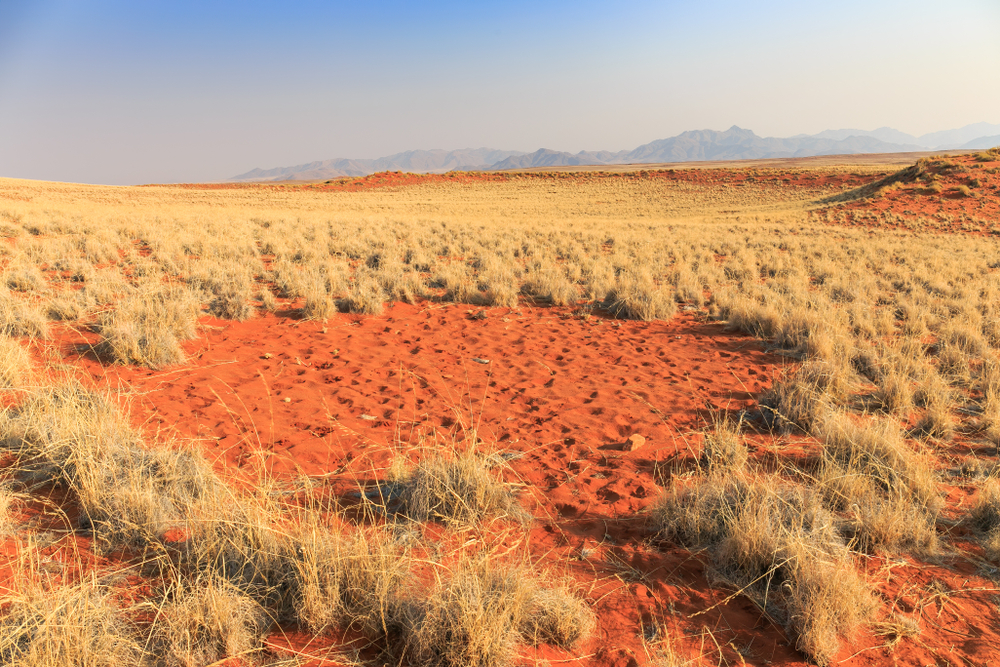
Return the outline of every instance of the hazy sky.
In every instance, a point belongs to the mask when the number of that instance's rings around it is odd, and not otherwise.
[[[377,157],[409,149],[489,147],[532,151],[541,147],[570,151],[627,149],[690,129],[725,129],[735,124],[765,136],[786,136],[847,127],[869,129],[887,125],[917,135],[983,121],[1000,123],[1000,0],[842,0],[820,3],[796,1],[524,2],[340,2],[0,0],[0,176],[99,183],[130,183],[220,180],[256,167],[269,168],[337,157]]]

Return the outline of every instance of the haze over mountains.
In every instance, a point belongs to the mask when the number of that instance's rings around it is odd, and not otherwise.
[[[866,153],[893,153],[929,150],[982,149],[1000,145],[1000,124],[977,123],[960,128],[914,136],[886,127],[870,131],[853,129],[827,130],[814,135],[799,135],[786,138],[760,137],[751,131],[734,126],[725,131],[701,130],[684,132],[677,136],[648,143],[628,151],[582,151],[575,154],[544,149],[531,153],[484,148],[453,150],[415,150],[376,159],[332,159],[294,166],[269,169],[257,168],[229,179],[236,182],[303,180],[323,180],[347,176],[356,177],[382,171],[441,173],[457,170],[502,170],[560,166],[659,163],[773,158]]]

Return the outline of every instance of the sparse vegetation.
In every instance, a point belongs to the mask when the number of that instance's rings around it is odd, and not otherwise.
[[[839,649],[840,638],[850,636],[870,615],[874,606],[868,586],[854,569],[847,544],[838,533],[835,519],[822,505],[818,497],[810,491],[775,479],[757,478],[734,472],[723,472],[708,477],[691,487],[674,487],[656,503],[652,514],[663,535],[693,549],[707,549],[715,574],[737,590],[754,599],[770,616],[781,619],[797,638],[796,646],[820,664],[828,664]]]
[[[218,663],[227,657],[251,659],[261,651],[260,639],[271,622],[264,610],[252,599],[244,595],[224,581],[208,578],[189,585],[181,583],[169,602],[162,607],[156,620],[153,645],[167,667],[193,667]]]
[[[525,513],[518,506],[510,490],[497,475],[495,471],[503,462],[497,457],[488,457],[472,451],[449,456],[434,456],[423,460],[396,480],[388,491],[378,495],[390,495],[386,500],[397,500],[404,515],[417,521],[436,520],[460,524],[475,522],[487,516],[523,518]]]
[[[586,643],[599,621],[571,582],[497,551],[490,530],[522,546],[538,539],[553,555],[573,548],[596,579],[650,584],[652,566],[614,540],[615,522],[647,507],[649,461],[669,486],[651,508],[656,531],[667,545],[705,554],[712,582],[746,596],[814,661],[829,664],[854,631],[873,620],[873,633],[894,643],[916,638],[920,623],[884,608],[857,563],[904,554],[915,560],[966,546],[946,528],[958,512],[945,487],[980,485],[967,521],[989,559],[1000,559],[994,468],[1000,433],[1000,282],[1000,252],[991,196],[996,171],[979,164],[1000,158],[996,150],[972,158],[928,159],[900,172],[835,170],[792,175],[761,169],[701,174],[512,175],[459,190],[430,183],[419,190],[351,191],[134,189],[126,209],[79,186],[0,184],[10,190],[33,188],[34,197],[4,199],[0,232],[11,244],[0,260],[0,381],[6,397],[0,427],[9,473],[0,490],[7,539],[29,556],[40,528],[16,517],[36,500],[84,545],[63,550],[17,582],[0,611],[0,663],[189,665],[270,657],[263,637],[275,624],[316,635],[356,634],[399,665],[495,665],[515,663],[524,644],[597,649]],[[564,469],[548,488],[527,489],[514,464],[480,449],[370,449],[350,491],[312,479],[289,491],[266,475],[256,489],[245,469],[230,479],[189,447],[157,442],[119,409],[118,384],[93,369],[79,381],[61,379],[82,351],[88,370],[102,363],[158,369],[186,361],[181,344],[200,335],[199,316],[247,321],[260,309],[317,331],[384,314],[388,331],[397,301],[431,314],[451,303],[503,308],[500,314],[461,306],[468,325],[503,327],[529,309],[554,307],[562,317],[617,331],[635,325],[663,351],[642,344],[642,363],[670,368],[672,337],[728,331],[757,337],[737,341],[773,378],[755,374],[742,405],[720,407],[713,388],[691,385],[691,392],[713,396],[667,464],[662,457],[670,442],[622,453],[613,433],[571,434],[574,412],[567,410]],[[302,383],[339,382],[337,350],[324,351],[323,365],[286,359]],[[618,455],[643,485],[601,481]],[[643,589],[661,616],[673,601],[662,585]],[[531,524],[536,496],[548,512],[547,493],[562,494],[555,512]],[[503,434],[520,448],[551,447],[525,433]],[[835,186],[779,184],[779,177],[833,179]],[[652,409],[661,386],[627,388]],[[683,663],[666,637],[656,637],[664,662]],[[576,500],[597,488],[615,511]],[[543,383],[560,382],[559,367],[545,357]],[[409,463],[387,473],[374,462],[390,456]],[[93,573],[112,558],[126,575]],[[254,429],[241,424],[239,447],[250,448]],[[923,233],[943,230],[986,235],[971,237]],[[601,546],[578,546],[596,530]],[[319,440],[328,432],[303,423]]]
[[[72,586],[50,588],[32,587],[13,600],[0,619],[0,659],[3,663],[28,667],[48,667],[52,665],[84,665],[96,667],[115,667],[138,664],[142,649],[136,629],[122,614],[111,599],[112,591],[89,582]]]

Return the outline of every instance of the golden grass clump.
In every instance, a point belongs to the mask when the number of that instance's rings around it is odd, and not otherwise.
[[[509,665],[513,660],[518,637],[517,626],[527,602],[527,590],[519,573],[482,564],[463,564],[455,568],[413,613],[418,616],[409,621],[406,650],[418,664],[434,667],[491,667]]]
[[[487,274],[482,280],[482,284],[484,296],[484,305],[513,308],[518,306],[520,292],[517,277],[511,272],[498,272]]]
[[[5,337],[0,337],[0,389],[21,389],[27,385],[33,369],[31,355],[25,347],[16,341]]]
[[[523,617],[519,625],[519,631],[524,640],[533,645],[550,644],[565,648],[571,648],[592,633],[596,625],[596,616],[586,603],[577,596],[567,584],[558,584],[552,585],[533,585],[529,593]]]
[[[340,302],[340,308],[346,312],[369,315],[376,315],[383,312],[387,296],[377,276],[369,270],[359,270],[355,275],[347,294]]]
[[[359,529],[348,535],[327,528],[313,518],[303,522],[294,533],[295,561],[294,607],[296,620],[313,633],[319,634],[332,627],[341,626],[362,632],[372,638],[389,638],[398,635],[401,591],[410,574],[405,556],[384,531]]]
[[[306,292],[304,303],[302,309],[302,318],[308,320],[326,320],[335,315],[338,311],[338,307],[337,302],[324,291],[313,291],[311,290]]]
[[[425,297],[427,293],[425,282],[419,274],[411,270],[404,269],[401,264],[394,267],[389,267],[379,270],[376,274],[389,302],[401,301],[407,303],[415,303],[417,299]]]
[[[873,420],[862,424],[856,423],[848,414],[837,412],[828,415],[818,429],[824,446],[818,484],[833,508],[853,514],[855,537],[862,548],[869,550],[880,548],[898,550],[906,548],[922,551],[932,551],[937,545],[935,522],[943,502],[938,486],[938,478],[928,458],[911,449],[906,443],[898,423],[890,419]]]
[[[929,374],[918,387],[914,395],[914,400],[917,405],[924,408],[924,413],[915,428],[915,432],[924,436],[939,439],[947,439],[952,436],[954,428],[953,410],[954,406],[954,389],[938,374]]]
[[[573,305],[580,297],[576,284],[568,278],[565,272],[557,265],[553,263],[545,263],[536,266],[529,272],[521,291],[535,299],[559,306]]]
[[[911,378],[894,367],[888,367],[881,370],[877,379],[877,387],[874,397],[879,407],[885,412],[892,414],[907,414],[913,407],[914,394]]]
[[[18,502],[18,496],[13,492],[8,483],[4,482],[0,482],[0,538],[6,537],[12,534],[14,527],[14,523],[13,510]]]
[[[222,290],[212,298],[208,305],[208,311],[212,316],[222,319],[241,321],[249,320],[254,315],[254,310],[250,303],[251,291],[248,286],[244,289],[233,287]]]
[[[291,536],[278,525],[280,514],[262,494],[245,497],[236,496],[229,488],[216,487],[199,503],[192,503],[187,508],[186,522],[189,527],[190,559],[197,569],[235,586],[239,591],[271,609],[279,619],[292,618],[296,575],[295,555],[296,545]]]
[[[76,496],[80,504],[83,525],[93,529],[100,543],[108,546],[125,545],[140,546],[160,539],[168,531],[183,525],[186,509],[204,499],[220,483],[205,461],[189,451],[164,448],[148,448],[107,397],[73,382],[30,392],[20,404],[4,413],[0,422],[2,446],[18,455],[20,474],[35,481],[65,484]]]
[[[700,461],[701,467],[710,472],[721,470],[738,471],[745,468],[749,454],[738,424],[729,419],[722,418],[715,420],[712,430],[705,434]]]
[[[278,305],[277,299],[272,291],[266,287],[262,287],[258,293],[258,297],[261,303],[261,306],[265,312],[269,312],[272,313],[277,311]]]
[[[836,518],[823,508],[818,496],[805,488],[792,486],[775,478],[752,478],[745,474],[713,474],[691,487],[672,487],[654,505],[652,517],[666,538],[677,540],[688,549],[707,549],[715,578],[751,597],[773,618],[781,620],[796,638],[796,646],[819,664],[829,664],[838,651],[841,639],[853,633],[870,615],[875,605],[867,585],[853,566],[849,549],[837,530]]]
[[[220,662],[227,657],[236,657],[249,662],[260,649],[262,635],[271,622],[264,609],[254,600],[244,595],[227,582],[208,577],[189,584],[181,581],[155,619],[151,644],[165,667],[199,667]]]
[[[47,281],[39,268],[35,265],[31,263],[12,263],[6,270],[3,275],[3,282],[8,288],[20,292],[42,292],[46,290],[47,286]]]
[[[1000,560],[1000,485],[994,480],[989,480],[981,487],[976,503],[969,512],[967,520],[971,526],[979,535],[987,557],[994,560]]]
[[[522,568],[499,565],[486,558],[465,558],[440,577],[427,598],[409,608],[404,620],[405,634],[404,650],[415,663],[432,667],[497,667],[511,664],[516,654],[515,649],[518,642],[549,643],[568,648],[591,632],[595,623],[593,614],[585,604],[567,589],[546,587],[530,572]]]
[[[450,456],[436,455],[424,459],[393,483],[399,487],[398,499],[402,513],[415,521],[438,520],[454,524],[474,523],[488,516],[509,517],[524,520],[525,512],[518,505],[508,486],[498,478],[493,470],[500,462],[498,458],[486,457],[474,452],[462,452]]]
[[[48,339],[48,321],[44,310],[37,304],[27,302],[13,296],[5,289],[0,289],[0,335],[15,337],[23,337],[33,339]]]
[[[676,303],[672,294],[656,284],[649,272],[636,270],[619,275],[615,285],[607,293],[605,300],[605,307],[614,317],[646,321],[671,319],[676,311]]]
[[[798,369],[779,378],[760,398],[758,402],[769,426],[788,430],[796,427],[808,433],[813,427],[821,422],[825,415],[837,405],[844,402],[852,389],[851,373],[846,367],[820,360],[814,360],[803,363]]]
[[[142,649],[136,630],[111,602],[111,591],[89,582],[45,589],[35,586],[13,599],[0,619],[0,663],[22,667],[52,667],[56,665],[77,665],[91,667],[115,667],[139,665]]]
[[[179,342],[196,337],[196,317],[200,309],[190,294],[183,290],[172,289],[146,294],[138,294],[122,300],[114,309],[101,314],[94,328],[101,335],[95,350],[100,358],[119,364],[135,364],[156,368],[182,362],[185,356]]]
[[[736,290],[720,289],[713,297],[713,304],[710,312],[718,319],[726,321],[727,328],[764,338],[770,338],[782,326],[783,316],[773,303],[761,303],[746,294]]]
[[[71,297],[58,297],[50,299],[46,306],[47,317],[51,320],[72,322],[80,319],[86,311],[86,307],[81,299],[75,295]]]

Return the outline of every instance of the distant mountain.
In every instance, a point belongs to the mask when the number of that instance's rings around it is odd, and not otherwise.
[[[376,159],[335,159],[269,170],[256,169],[234,177],[230,181],[322,180],[346,176],[355,177],[382,171],[399,171],[437,173],[459,170],[511,170],[541,167],[754,159],[869,153],[891,153],[936,150],[990,148],[1000,144],[1000,124],[976,123],[962,128],[926,134],[916,137],[885,126],[871,131],[852,129],[827,130],[814,135],[799,135],[786,138],[760,137],[750,130],[734,126],[725,131],[701,130],[684,132],[676,136],[651,142],[629,151],[584,151],[572,153],[543,149],[530,153],[483,148],[448,151],[440,150],[415,150]]]
[[[978,149],[987,149],[1000,146],[1000,135],[996,135],[994,136],[990,136],[980,137],[969,142],[958,148],[963,149],[971,150]]]
[[[882,127],[872,131],[853,129],[828,130],[812,135],[798,135],[802,137],[810,136],[814,138],[822,139],[843,140],[853,136],[862,137],[871,137],[887,143],[906,144],[920,145],[924,146],[917,137],[888,127]]]
[[[626,151],[614,153],[606,151],[591,152],[585,151],[575,154],[545,149],[541,149],[533,153],[512,156],[490,166],[488,170],[499,170],[522,169],[532,167],[559,166],[595,165],[621,163]]]
[[[965,144],[981,137],[1000,134],[1000,124],[991,124],[983,122],[969,125],[958,129],[925,134],[918,138],[918,143],[925,146],[937,148],[943,150],[960,147]]]
[[[810,137],[790,138],[763,138],[748,130],[734,126],[723,132],[709,130],[687,131],[675,137],[655,141],[638,147],[632,151],[612,152],[582,152],[574,154],[543,149],[533,153],[509,158],[491,166],[490,170],[500,170],[558,166],[651,163],[753,159],[823,155],[919,151],[922,147],[911,144],[892,144],[870,137],[850,136],[841,140]]]
[[[752,159],[838,154],[893,152],[920,150],[918,146],[892,144],[870,137],[851,136],[841,140],[811,137],[791,138],[761,138],[749,130],[734,126],[723,132],[705,130],[685,132],[675,137],[652,142],[636,148],[625,156],[624,163],[647,162],[669,162]]]
[[[1000,124],[991,124],[983,122],[965,126],[961,128],[924,134],[918,137],[888,127],[884,127],[871,131],[852,129],[828,130],[812,135],[799,135],[793,138],[801,138],[810,137],[824,139],[844,140],[852,136],[863,137],[871,137],[889,143],[917,145],[924,149],[946,150],[965,147],[967,143],[985,136],[1000,133]]]
[[[440,150],[414,150],[376,159],[335,159],[315,162],[289,167],[262,170],[258,168],[229,179],[235,181],[322,180],[347,176],[356,177],[382,171],[399,171],[433,173],[481,168],[486,168],[509,157],[523,155],[522,152],[481,148],[448,151]]]

